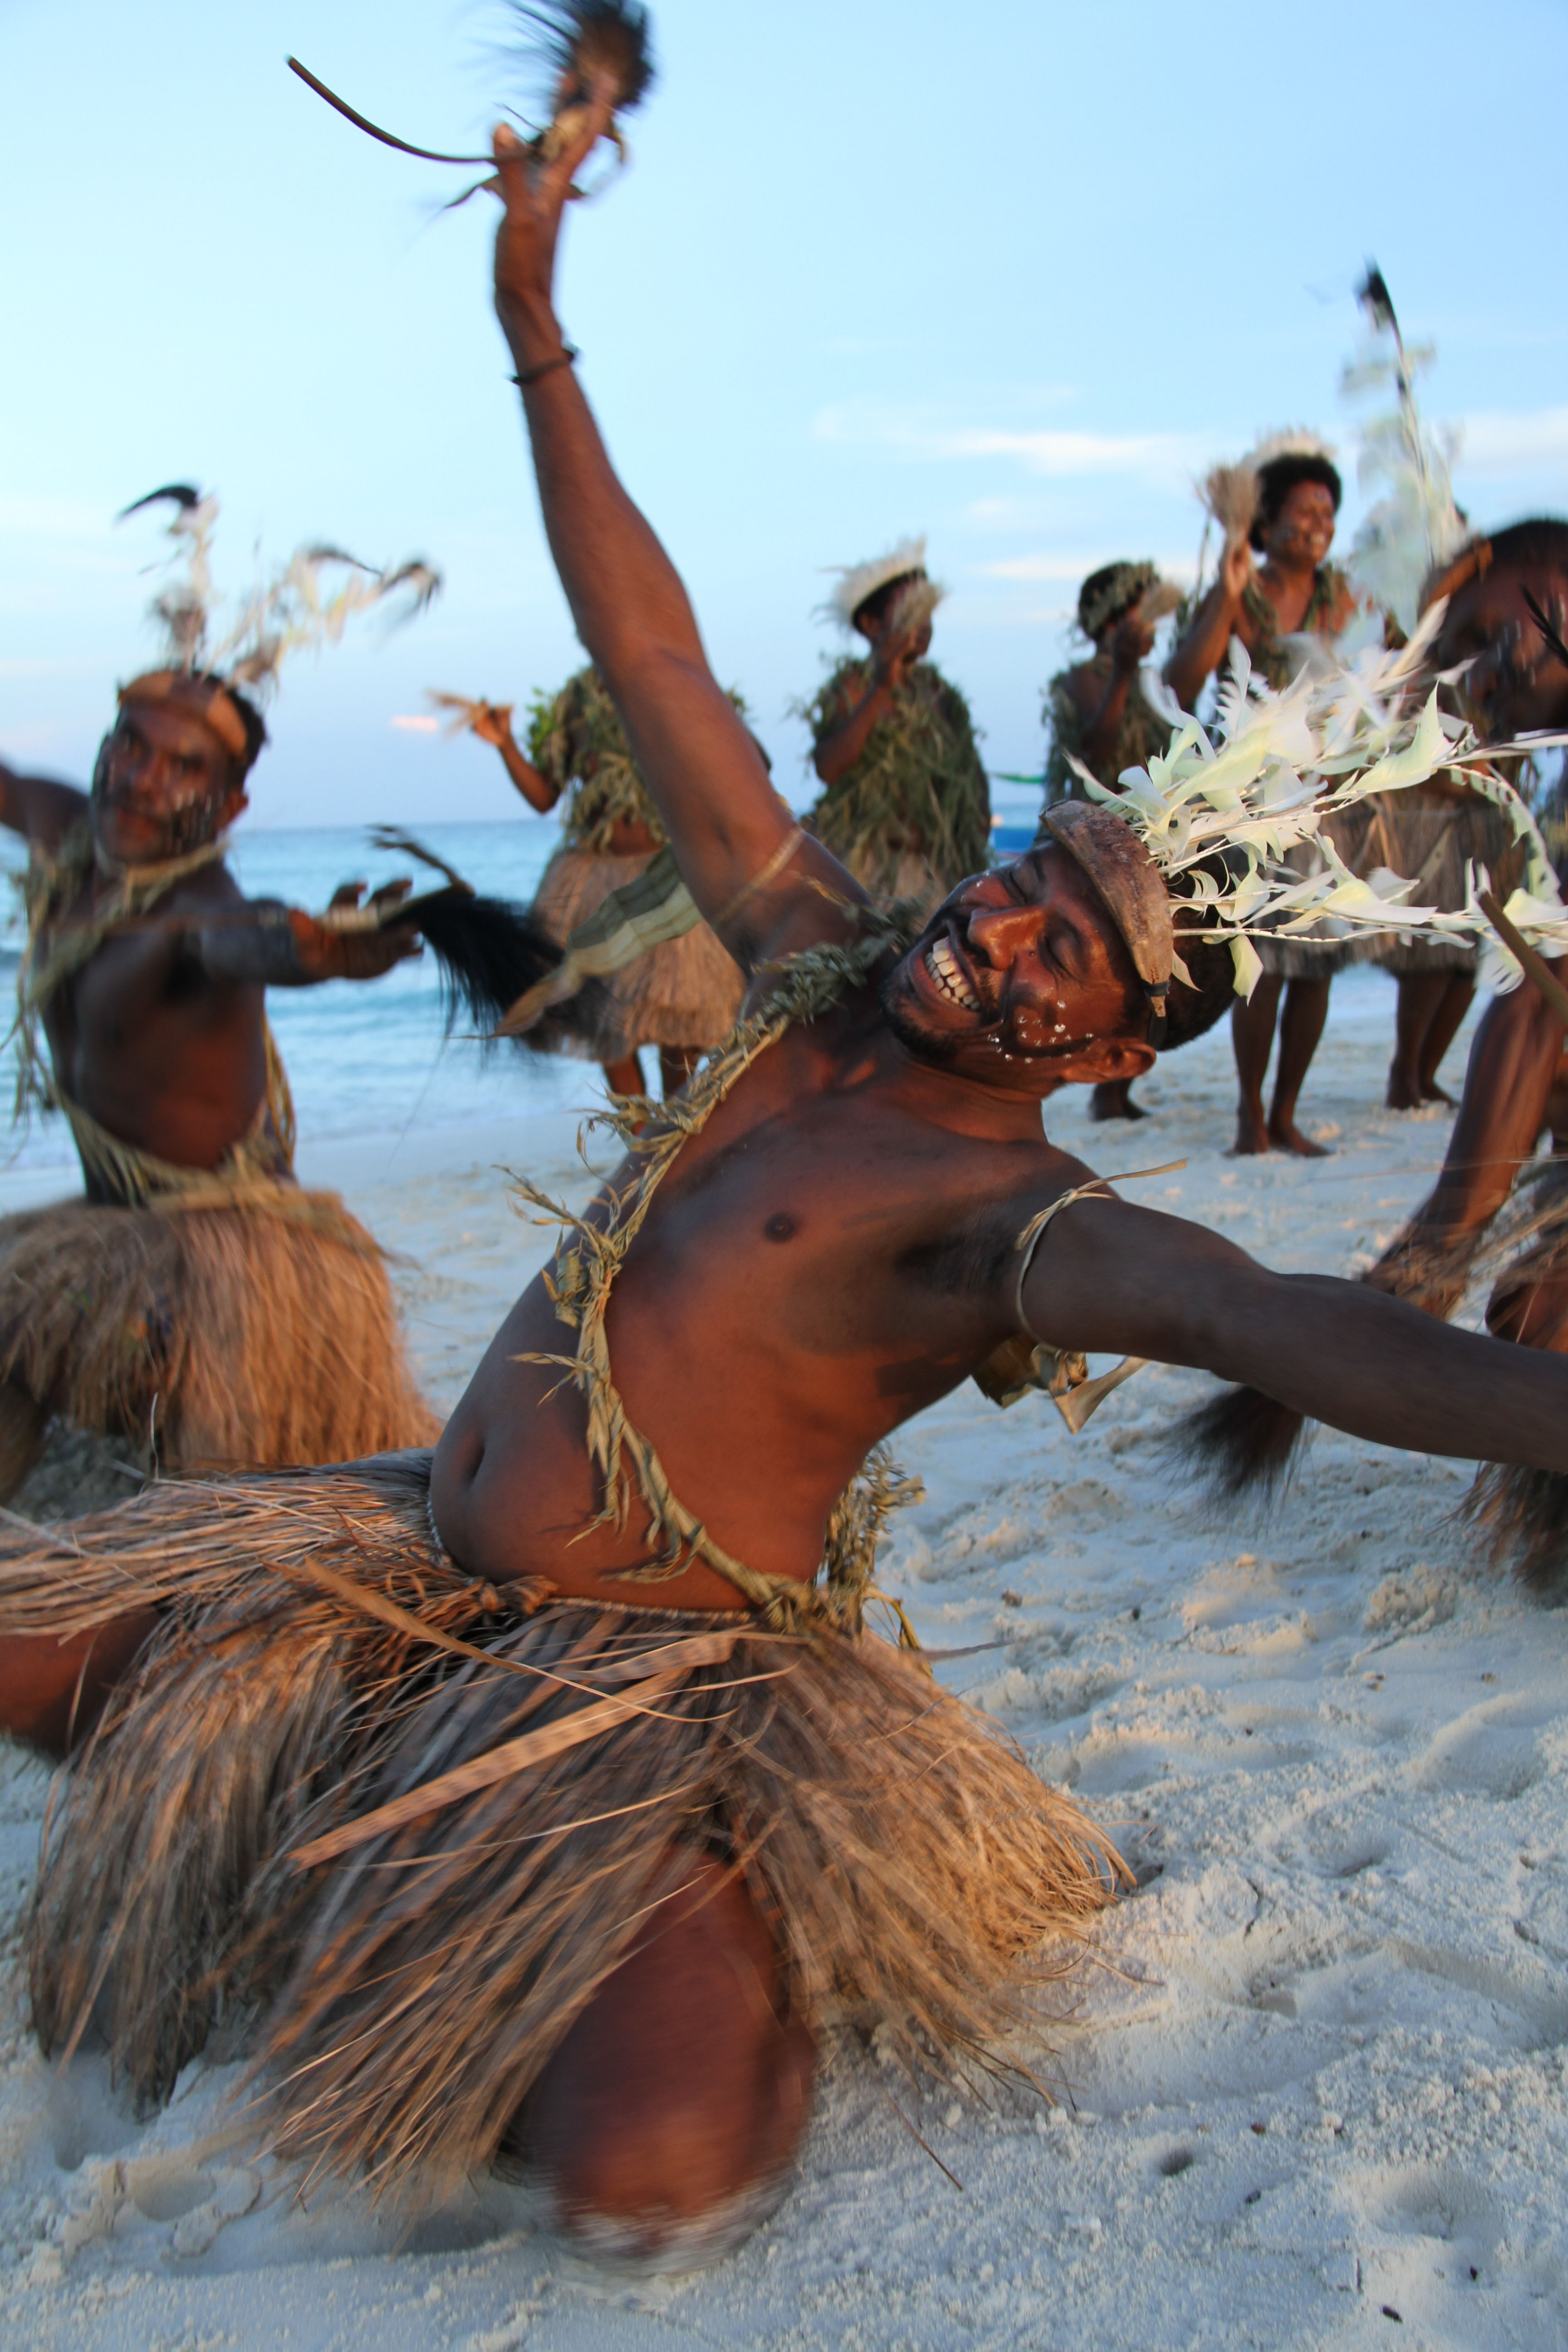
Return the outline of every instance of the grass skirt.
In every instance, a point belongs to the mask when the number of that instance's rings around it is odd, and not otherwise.
[[[36,1407],[39,1438],[51,1413],[88,1431],[145,1442],[152,1432],[165,1466],[277,1465],[330,1461],[430,1440],[440,1425],[414,1385],[383,1258],[371,1236],[334,1196],[279,1185],[245,1205],[124,1207],[74,1200],[0,1220],[0,1375],[19,1408]]]
[[[1330,979],[1357,962],[1364,961],[1380,942],[1354,933],[1347,925],[1342,935],[1336,935],[1331,919],[1324,919],[1312,936],[1275,939],[1258,931],[1251,936],[1265,973],[1289,982]],[[1309,841],[1297,844],[1285,854],[1282,863],[1292,873],[1305,879],[1322,869],[1326,862],[1315,843]]]
[[[1381,866],[1415,880],[1412,904],[1453,912],[1465,908],[1467,865],[1486,867],[1497,896],[1504,901],[1525,877],[1526,851],[1502,810],[1479,795],[1426,803],[1414,791],[1374,795],[1332,820],[1335,842],[1352,870],[1363,878]],[[1479,966],[1479,950],[1470,942],[1413,932],[1375,934],[1363,943],[1363,957],[1399,977],[1439,971],[1473,976]]]
[[[605,1062],[616,1061],[642,1045],[712,1049],[729,1034],[739,1016],[745,984],[742,973],[705,922],[678,939],[655,947],[613,974],[591,983],[542,1023],[533,1035],[542,1047]],[[652,861],[652,853],[623,856],[564,845],[555,853],[542,876],[531,911],[541,926],[562,947],[570,932],[595,913],[610,893],[639,877]]]
[[[46,2049],[68,2045],[94,2020],[139,2095],[161,2097],[219,2019],[252,2019],[267,2124],[279,2153],[437,2192],[504,2152],[518,2105],[693,1850],[724,1857],[748,1882],[784,1952],[792,2010],[821,2035],[874,2032],[914,2076],[996,2065],[996,2045],[1030,2016],[1032,1989],[1066,1970],[1084,1926],[1126,1876],[1112,1846],[1068,1800],[1042,1784],[1007,1738],[879,1637],[779,1637],[742,1612],[718,1616],[557,1601],[468,1579],[432,1540],[426,1454],[411,1453],[342,1467],[152,1490],[63,1534],[0,1537],[0,1634],[77,1633],[137,1604],[159,1604],[166,1622],[62,1781],[40,1867],[27,1948],[35,2023]]]

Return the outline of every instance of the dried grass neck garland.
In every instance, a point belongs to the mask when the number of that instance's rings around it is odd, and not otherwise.
[[[917,1646],[901,1607],[870,1584],[877,1541],[889,1511],[921,1496],[920,1482],[900,1476],[884,1447],[878,1447],[830,1515],[820,1584],[762,1573],[725,1551],[673,1491],[653,1444],[629,1420],[613,1375],[605,1324],[612,1285],[648,1213],[654,1194],[685,1143],[700,1130],[752,1065],[792,1026],[816,1020],[868,979],[887,955],[905,950],[921,928],[908,909],[860,910],[863,937],[847,945],[819,944],[781,963],[765,1003],[743,1016],[726,1044],[665,1104],[631,1097],[605,1118],[626,1146],[634,1169],[623,1190],[607,1184],[587,1215],[579,1216],[525,1178],[515,1181],[519,1198],[565,1232],[546,1281],[559,1319],[577,1335],[574,1353],[531,1353],[521,1360],[560,1369],[579,1386],[587,1412],[587,1445],[602,1493],[601,1509],[586,1528],[627,1528],[634,1483],[649,1518],[646,1544],[658,1555],[645,1567],[622,1572],[619,1582],[658,1584],[700,1562],[721,1575],[774,1630],[859,1633],[867,1601],[883,1601],[898,1619],[901,1643]]]

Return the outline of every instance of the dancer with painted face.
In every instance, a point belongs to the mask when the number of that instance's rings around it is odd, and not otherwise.
[[[562,205],[612,109],[601,88],[551,161],[500,130],[496,302],[521,388],[546,527],[577,627],[615,700],[689,889],[750,982],[739,1026],[578,1216],[523,1189],[564,1231],[556,1258],[509,1314],[435,1453],[226,1482],[206,1498],[167,1486],[54,1538],[0,1537],[0,1719],[18,1728],[136,1601],[163,1621],[61,1788],[30,1936],[35,2018],[47,2044],[100,2016],[136,2090],[163,2094],[219,2014],[254,2003],[273,2145],[315,2165],[440,2191],[505,2154],[544,2173],[565,2220],[595,2244],[676,2261],[715,2252],[784,2192],[821,2044],[840,2034],[950,2079],[994,2053],[1123,1874],[1106,1835],[987,1723],[868,1626],[875,1531],[900,1487],[882,1448],[897,1427],[972,1375],[1000,1397],[1048,1385],[1074,1426],[1112,1380],[1089,1381],[1081,1349],[1209,1368],[1380,1443],[1568,1470],[1568,1363],[1444,1328],[1359,1284],[1272,1274],[1215,1234],[1127,1202],[1042,1134],[1041,1108],[1062,1086],[1135,1076],[1256,972],[1253,930],[1317,920],[1317,883],[1274,877],[1258,844],[1305,837],[1360,784],[1307,756],[1345,716],[1297,701],[1251,704],[1222,747],[1188,733],[1111,807],[1063,803],[1028,856],[963,883],[910,941],[784,805],[714,677],[679,575],[614,473],[563,340],[552,293]],[[1379,731],[1421,770],[1470,756],[1433,719]],[[1335,908],[1385,927],[1376,892],[1333,874]],[[1361,679],[1357,707],[1388,701],[1391,679]]]
[[[266,988],[375,978],[418,948],[409,929],[380,928],[350,886],[325,919],[243,896],[226,862],[228,831],[247,806],[248,776],[267,738],[256,695],[289,644],[340,628],[348,613],[397,588],[423,598],[434,582],[425,568],[376,577],[353,567],[334,608],[320,556],[300,559],[251,612],[242,637],[209,651],[207,547],[216,505],[181,486],[171,497],[190,572],[159,600],[170,639],[163,664],[122,686],[89,792],[0,765],[0,822],[26,839],[27,944],[18,978],[22,1097],[67,1118],[83,1169],[85,1197],[0,1221],[0,1486],[14,1492],[37,1459],[51,1420],[148,1445],[164,1469],[317,1461],[428,1439],[437,1425],[411,1379],[384,1267],[373,1240],[334,1196],[300,1191],[291,1173],[295,1132],[286,1078],[265,1016]]]

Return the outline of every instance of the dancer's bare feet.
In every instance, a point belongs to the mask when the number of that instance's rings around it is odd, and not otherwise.
[[[1390,1065],[1384,1107],[1396,1110],[1413,1110],[1421,1108],[1425,1099],[1418,1076],[1396,1062]]]
[[[1454,1108],[1457,1099],[1432,1080],[1425,1080],[1422,1087],[1422,1103],[1433,1103]]]
[[[1132,1080],[1125,1079],[1098,1084],[1092,1088],[1089,1116],[1093,1122],[1103,1122],[1118,1119],[1140,1120],[1148,1115],[1145,1109],[1132,1099],[1131,1092]]]
[[[1277,1113],[1270,1118],[1267,1131],[1269,1148],[1287,1151],[1296,1156],[1309,1159],[1333,1156],[1328,1149],[1307,1139],[1295,1124],[1293,1118],[1283,1118]]]
[[[1260,1105],[1255,1108],[1245,1103],[1238,1105],[1236,1139],[1232,1149],[1232,1156],[1249,1156],[1267,1153],[1272,1147],[1268,1130]]]

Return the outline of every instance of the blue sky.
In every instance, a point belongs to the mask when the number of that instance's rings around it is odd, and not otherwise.
[[[658,0],[660,87],[632,126],[633,170],[568,223],[560,306],[616,460],[686,574],[717,670],[746,691],[784,790],[805,793],[804,733],[787,706],[821,674],[823,570],[921,530],[952,597],[939,616],[936,656],[968,692],[996,769],[1038,769],[1038,702],[1081,572],[1123,553],[1191,568],[1199,530],[1191,477],[1275,425],[1310,423],[1354,456],[1336,377],[1357,331],[1351,290],[1367,254],[1382,262],[1408,332],[1437,343],[1427,412],[1465,425],[1458,493],[1480,524],[1568,507],[1568,305],[1556,181],[1568,21],[1561,0],[1258,6],[935,0]],[[0,0],[0,171],[10,228],[0,260],[7,362],[0,383],[0,751],[83,779],[120,678],[153,650],[142,619],[157,526],[110,523],[117,508],[169,478],[196,478],[224,499],[216,568],[236,589],[304,538],[329,537],[377,562],[418,551],[443,565],[447,593],[425,621],[290,669],[253,790],[258,823],[501,816],[513,803],[491,753],[396,727],[432,686],[518,699],[564,677],[576,650],[540,529],[508,362],[488,303],[489,199],[437,217],[462,176],[389,154],[331,115],[283,69],[290,48],[366,112],[418,143],[467,148],[524,85],[497,50],[503,9],[347,0],[133,9],[102,0]]]

